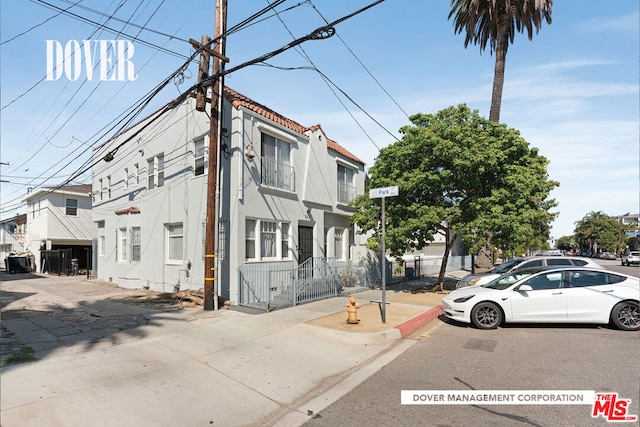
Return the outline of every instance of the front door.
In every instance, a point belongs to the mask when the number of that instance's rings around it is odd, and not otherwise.
[[[298,263],[301,264],[305,262],[308,259],[313,257],[313,227],[303,226],[298,226]]]

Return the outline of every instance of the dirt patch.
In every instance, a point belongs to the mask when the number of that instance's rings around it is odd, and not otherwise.
[[[187,291],[172,292],[156,292],[148,291],[128,296],[123,302],[134,304],[139,304],[143,306],[167,309],[173,308],[176,309],[203,306],[204,302],[204,293],[200,291],[185,290]]]
[[[357,314],[360,321],[356,324],[350,324],[346,322],[348,316],[346,307],[340,312],[306,322],[309,324],[346,332],[372,333],[394,328],[428,311],[432,308],[441,305],[441,300],[447,293],[438,293],[424,288],[416,290],[398,293],[387,298],[385,323],[383,323],[378,303],[371,303],[367,300],[358,300],[361,306]],[[423,308],[416,306],[425,306]]]

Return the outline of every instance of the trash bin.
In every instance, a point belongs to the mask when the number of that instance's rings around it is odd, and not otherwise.
[[[5,259],[5,268],[7,272],[12,273],[18,273],[31,272],[30,260],[25,256],[11,256],[6,258]]]
[[[414,268],[412,267],[405,267],[405,278],[413,278],[414,276]]]

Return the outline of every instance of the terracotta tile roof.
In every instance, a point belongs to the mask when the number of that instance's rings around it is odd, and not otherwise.
[[[114,212],[116,215],[133,214],[138,214],[141,212],[139,208],[136,206],[131,206],[131,207],[119,210],[117,210]]]
[[[349,159],[355,161],[364,165],[365,163],[360,159],[338,143],[328,138],[319,124],[309,127],[305,127],[298,123],[279,114],[265,106],[260,104],[245,96],[225,86],[224,90],[225,98],[236,108],[241,106],[294,131],[303,135],[307,132],[319,129],[323,134],[327,142],[327,148],[335,151]]]
[[[279,114],[270,109],[225,86],[224,90],[226,99],[230,101],[235,108],[241,106],[290,129],[300,134],[304,134],[307,129],[298,123]]]

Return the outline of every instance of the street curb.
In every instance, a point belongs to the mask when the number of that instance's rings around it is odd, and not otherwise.
[[[411,319],[393,328],[399,330],[401,338],[407,335],[430,322],[432,320],[443,314],[442,305],[435,307],[426,312]]]

